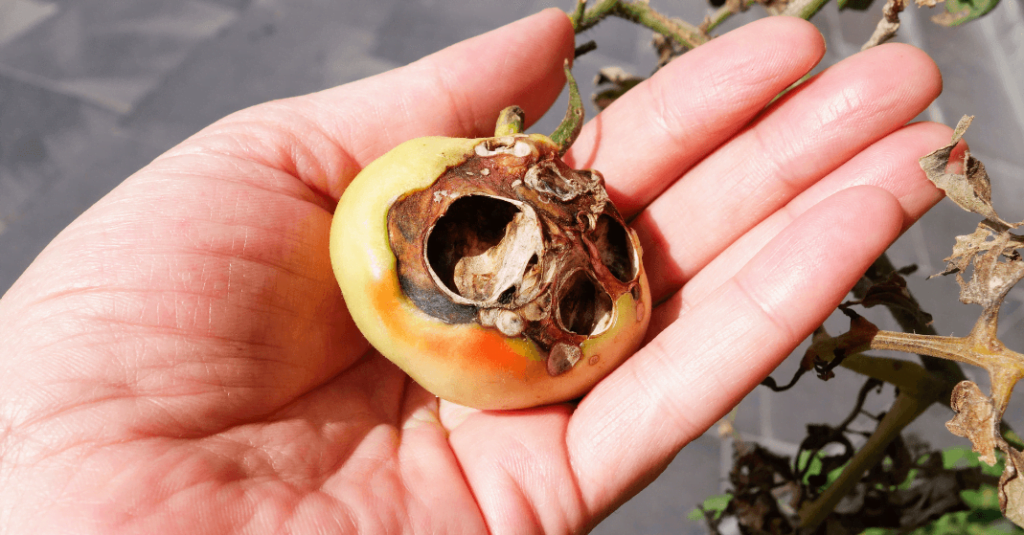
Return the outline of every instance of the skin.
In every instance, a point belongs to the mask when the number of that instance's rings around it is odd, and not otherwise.
[[[480,412],[437,401],[367,345],[350,319],[331,271],[327,244],[332,208],[360,168],[403,141],[426,135],[477,137],[492,133],[497,112],[512,102],[538,118],[563,84],[562,60],[572,52],[572,32],[564,13],[547,12],[457,45],[402,69],[324,92],[258,106],[215,123],[133,175],[61,233],[0,301],[0,530],[6,533],[573,533],[587,530],[657,476],[673,456],[737,403],[827,316],[873,259],[941,196],[917,169],[916,158],[947,142],[950,129],[934,124],[905,125],[940,92],[940,74],[924,53],[900,44],[884,45],[844,60],[763,111],[774,96],[813,67],[825,50],[814,26],[798,20],[777,18],[751,24],[684,55],[590,122],[566,158],[573,167],[602,169],[614,199],[642,237],[655,304],[645,345],[579,402],[513,412]]]

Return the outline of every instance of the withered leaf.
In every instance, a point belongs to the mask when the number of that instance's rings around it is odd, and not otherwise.
[[[658,67],[659,69],[668,64],[671,60],[685,52],[685,48],[673,39],[656,32],[652,38],[651,44],[658,56]]]
[[[1007,294],[1017,282],[1024,278],[1024,261],[1014,249],[1018,246],[1012,239],[1013,235],[1007,231],[996,234],[993,240],[986,240],[980,243],[964,241],[963,246],[968,250],[977,247],[977,251],[967,253],[974,259],[974,270],[969,282],[965,281],[958,271],[957,280],[961,287],[960,300],[965,303],[976,303],[988,309],[994,309],[1000,305]],[[981,226],[978,231],[966,238],[970,239],[979,235]],[[958,237],[957,246],[961,245],[961,237]],[[984,249],[984,254],[977,254]]]
[[[1003,450],[1007,458],[1006,466],[999,482],[999,495],[1000,509],[1007,518],[1019,526],[1024,527],[1024,480],[1021,476],[1021,471],[1024,467],[1024,454],[1008,445]]]
[[[964,154],[964,174],[945,172],[952,152],[962,138],[974,117],[965,115],[958,124],[954,132],[951,143],[921,158],[919,164],[930,180],[963,209],[980,215],[995,222],[1012,227],[999,217],[991,203],[991,188],[990,181],[983,165],[966,150]]]
[[[899,272],[892,272],[886,281],[873,284],[866,289],[863,296],[860,300],[849,302],[848,305],[859,304],[867,308],[879,305],[884,305],[889,308],[895,308],[900,309],[912,315],[919,324],[927,325],[932,323],[932,316],[921,309],[920,305],[908,290],[906,281]]]
[[[984,395],[976,384],[970,381],[962,381],[954,388],[951,401],[951,407],[956,414],[946,425],[947,429],[955,435],[967,438],[971,441],[973,451],[980,454],[980,460],[991,466],[996,464],[995,450],[997,443],[996,438],[998,434],[998,416],[992,401],[989,397]]]
[[[785,534],[794,533],[794,525],[798,520],[792,500],[793,496],[772,492],[780,483],[795,481],[788,458],[774,454],[755,442],[734,441],[733,466],[729,475],[729,480],[733,488],[733,497],[726,509],[725,513],[736,517],[744,533]]]
[[[989,240],[993,232],[987,225],[981,222],[975,232],[969,235],[957,236],[952,255],[944,259],[946,266],[942,272],[931,276],[929,278],[937,276],[964,272],[970,264],[977,253],[989,250],[993,242]]]
[[[832,337],[820,327],[815,332],[810,345],[802,358],[800,370],[792,383],[804,372],[813,369],[819,378],[826,381],[834,377],[833,369],[840,365],[847,356],[869,348],[871,341],[878,332],[878,328],[872,323],[849,308],[841,305],[840,310],[850,318],[850,330],[836,337]]]

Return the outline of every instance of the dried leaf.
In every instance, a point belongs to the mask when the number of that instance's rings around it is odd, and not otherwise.
[[[895,308],[911,314],[919,324],[927,325],[932,323],[932,316],[921,309],[920,305],[908,290],[906,281],[899,272],[892,272],[888,279],[883,282],[873,284],[864,291],[863,299],[848,302],[847,305],[859,304],[867,308],[883,305],[891,309]]]
[[[958,272],[957,279],[961,287],[960,300],[965,303],[974,303],[983,306],[987,312],[994,314],[1007,294],[1017,282],[1024,278],[1024,260],[1014,249],[1018,246],[1011,241],[1013,235],[1008,232],[998,233],[991,242],[987,242],[990,248],[983,254],[974,256],[974,269],[970,282],[966,282]],[[1005,257],[1009,261],[1000,261]]]
[[[729,476],[733,496],[724,514],[735,516],[739,522],[742,531],[747,533],[784,534],[793,533],[799,518],[796,514],[793,498],[800,499],[801,494],[797,488],[795,495],[784,492],[773,492],[781,483],[795,481],[788,458],[774,454],[756,443],[738,441],[734,443],[733,466]]]
[[[833,338],[821,326],[817,329],[812,337],[811,342],[801,361],[801,365],[791,383],[783,387],[776,387],[774,380],[768,378],[761,383],[777,391],[782,391],[792,387],[800,377],[807,371],[814,370],[819,378],[826,381],[834,377],[833,370],[841,364],[847,355],[858,353],[868,348],[878,329],[875,325],[855,312],[842,305],[839,309],[850,318],[851,322],[849,331]]]
[[[919,164],[933,183],[945,192],[947,196],[962,208],[1009,227],[1013,226],[999,217],[991,203],[991,188],[990,181],[983,165],[966,150],[964,154],[964,174],[946,172],[950,156],[954,148],[960,141],[973,119],[973,116],[964,116],[957,125],[951,143],[921,158]]]
[[[992,243],[989,239],[993,233],[992,229],[981,222],[973,234],[957,236],[952,255],[944,259],[946,266],[943,272],[930,276],[929,278],[938,276],[965,272],[976,254],[986,251],[991,248]]]
[[[971,509],[961,496],[961,491],[978,489],[983,484],[995,485],[995,478],[986,477],[979,467],[952,469],[944,467],[942,453],[926,448],[920,452],[916,447],[910,454],[914,459],[899,461],[886,451],[891,462],[878,463],[865,478],[860,481],[836,508],[830,518],[830,527],[841,527],[842,531],[826,531],[826,533],[860,533],[871,528],[898,529],[900,533],[908,533],[930,524],[947,513]],[[901,464],[910,470],[898,471]]]
[[[975,383],[968,381],[962,381],[954,388],[950,406],[956,414],[953,419],[946,423],[947,429],[955,435],[967,438],[971,441],[973,451],[980,454],[980,460],[993,467],[996,463],[995,450],[997,443],[999,418],[990,397],[984,395]]]
[[[1019,526],[1024,527],[1024,480],[1021,476],[1021,471],[1024,467],[1024,455],[1017,450],[1007,445],[1003,449],[1007,459],[1006,466],[999,482],[999,495],[1000,509],[1007,518]]]
[[[651,44],[658,55],[657,70],[668,64],[670,61],[686,52],[687,48],[671,38],[659,33],[655,33],[652,38]]]

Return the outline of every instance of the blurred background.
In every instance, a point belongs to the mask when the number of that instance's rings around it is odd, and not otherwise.
[[[202,127],[231,112],[267,100],[306,93],[370,76],[408,63],[458,41],[492,29],[546,7],[572,8],[575,0],[0,0],[0,294],[6,290],[41,250],[70,221],[134,171]],[[908,7],[897,39],[928,51],[940,66],[946,83],[943,95],[919,118],[954,125],[962,114],[977,115],[967,139],[992,176],[995,206],[1007,221],[1024,220],[1024,9],[1019,0],[1003,0],[989,16],[954,29],[937,26],[928,19],[943,9]],[[705,498],[724,490],[732,449],[713,429],[683,450],[660,478],[600,525],[594,533],[705,533],[705,526],[686,517]],[[864,378],[840,368],[832,381],[822,382],[808,376],[790,392],[775,394],[759,387],[732,414],[734,427],[745,440],[756,440],[781,454],[793,454],[808,422],[837,422],[849,412]],[[981,309],[957,303],[958,288],[953,278],[924,279],[942,268],[957,235],[971,233],[979,219],[945,200],[896,243],[889,253],[896,265],[917,264],[920,269],[909,277],[909,286],[933,318],[940,334],[966,335]],[[592,78],[600,67],[618,66],[633,74],[648,76],[656,64],[649,30],[611,18],[579,37],[577,43],[595,39],[599,49],[578,59],[574,71],[585,94],[593,92]],[[882,0],[865,12],[841,11],[832,2],[813,18],[829,42],[824,67],[858,51],[881,16]],[[1004,304],[1000,338],[1011,348],[1024,351],[1024,288],[1016,288]],[[935,406],[909,430],[937,447],[968,444],[944,430],[949,409]],[[713,10],[699,0],[649,0],[659,11],[697,24]],[[550,133],[565,111],[565,94],[533,130]],[[765,15],[757,5],[717,30],[718,34]],[[789,380],[800,357],[791,357],[775,374],[781,383]],[[889,390],[869,401],[868,410],[883,411],[893,394]],[[1007,420],[1024,428],[1024,413],[1019,402],[1012,404]],[[987,388],[985,373],[968,368],[968,376]],[[845,331],[845,322],[834,318],[829,324],[833,334]],[[880,328],[896,329],[896,325],[879,315]]]

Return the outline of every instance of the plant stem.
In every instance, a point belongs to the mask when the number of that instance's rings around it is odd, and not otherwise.
[[[880,330],[871,341],[870,348],[875,349],[880,349],[900,351],[908,353],[917,353],[974,365],[985,368],[985,361],[981,359],[975,359],[973,354],[963,351],[965,338],[927,335],[912,333],[905,333]]]
[[[788,4],[780,14],[782,15],[799,17],[808,20],[822,8],[829,0],[795,0]]]
[[[609,15],[614,8],[618,5],[619,0],[600,0],[590,8],[585,10],[578,18],[575,28],[576,33],[588,30]],[[579,4],[576,5],[578,10]]]
[[[1024,356],[1000,345],[992,347],[992,341],[983,337],[984,330],[975,329],[969,337],[951,337],[933,336],[885,331],[878,331],[870,343],[871,349],[884,349],[928,355],[977,366],[988,371],[992,380],[992,397],[996,408],[1001,416],[1007,405],[1015,383],[1024,377]]]
[[[866,376],[891,384],[913,396],[935,402],[942,400],[941,394],[946,390],[951,388],[933,374],[917,363],[886,357],[871,356],[858,353],[846,356],[842,362],[841,366]]]
[[[495,130],[495,137],[519,134],[524,131],[525,112],[518,106],[514,105],[506,108],[501,111],[498,118]]]
[[[932,401],[918,398],[902,391],[866,443],[852,458],[839,476],[825,491],[820,497],[802,507],[799,513],[801,521],[801,532],[813,532],[828,516],[843,497],[858,483],[865,472],[884,458],[886,448],[899,434],[904,428],[928,408]]]
[[[756,0],[740,0],[741,4],[737,10],[729,1],[717,10],[716,12],[706,19],[704,23],[699,27],[705,34],[709,34],[713,30],[738,12],[744,11],[756,2]]]
[[[590,8],[585,10],[574,27],[577,33],[587,30],[608,16],[613,15],[635,22],[670,38],[683,46],[691,49],[708,41],[709,37],[698,28],[686,22],[668,18],[655,10],[645,2],[638,0],[600,0]]]
[[[922,364],[929,372],[934,374],[947,384],[948,389],[939,395],[945,400],[949,400],[954,386],[961,381],[966,379],[964,372],[956,362],[935,357],[924,354],[918,354]],[[904,332],[915,333],[934,336],[938,333],[933,325],[922,320],[920,315],[912,313],[903,308],[887,305],[885,306]],[[884,252],[872,265],[865,274],[866,278],[874,283],[879,283],[888,279],[897,270]],[[854,291],[854,295],[859,298],[863,298],[863,292]],[[910,296],[910,302],[917,305],[916,299]]]
[[[657,12],[646,3],[641,1],[632,1],[620,0],[616,14],[621,17],[630,20],[671,38],[681,45],[691,49],[705,43],[710,40],[707,35],[702,32],[696,27],[684,21],[669,18]]]
[[[574,10],[570,15],[570,19],[574,29],[578,32],[578,28],[581,20],[584,14],[585,9],[587,0],[577,0],[577,4]]]

